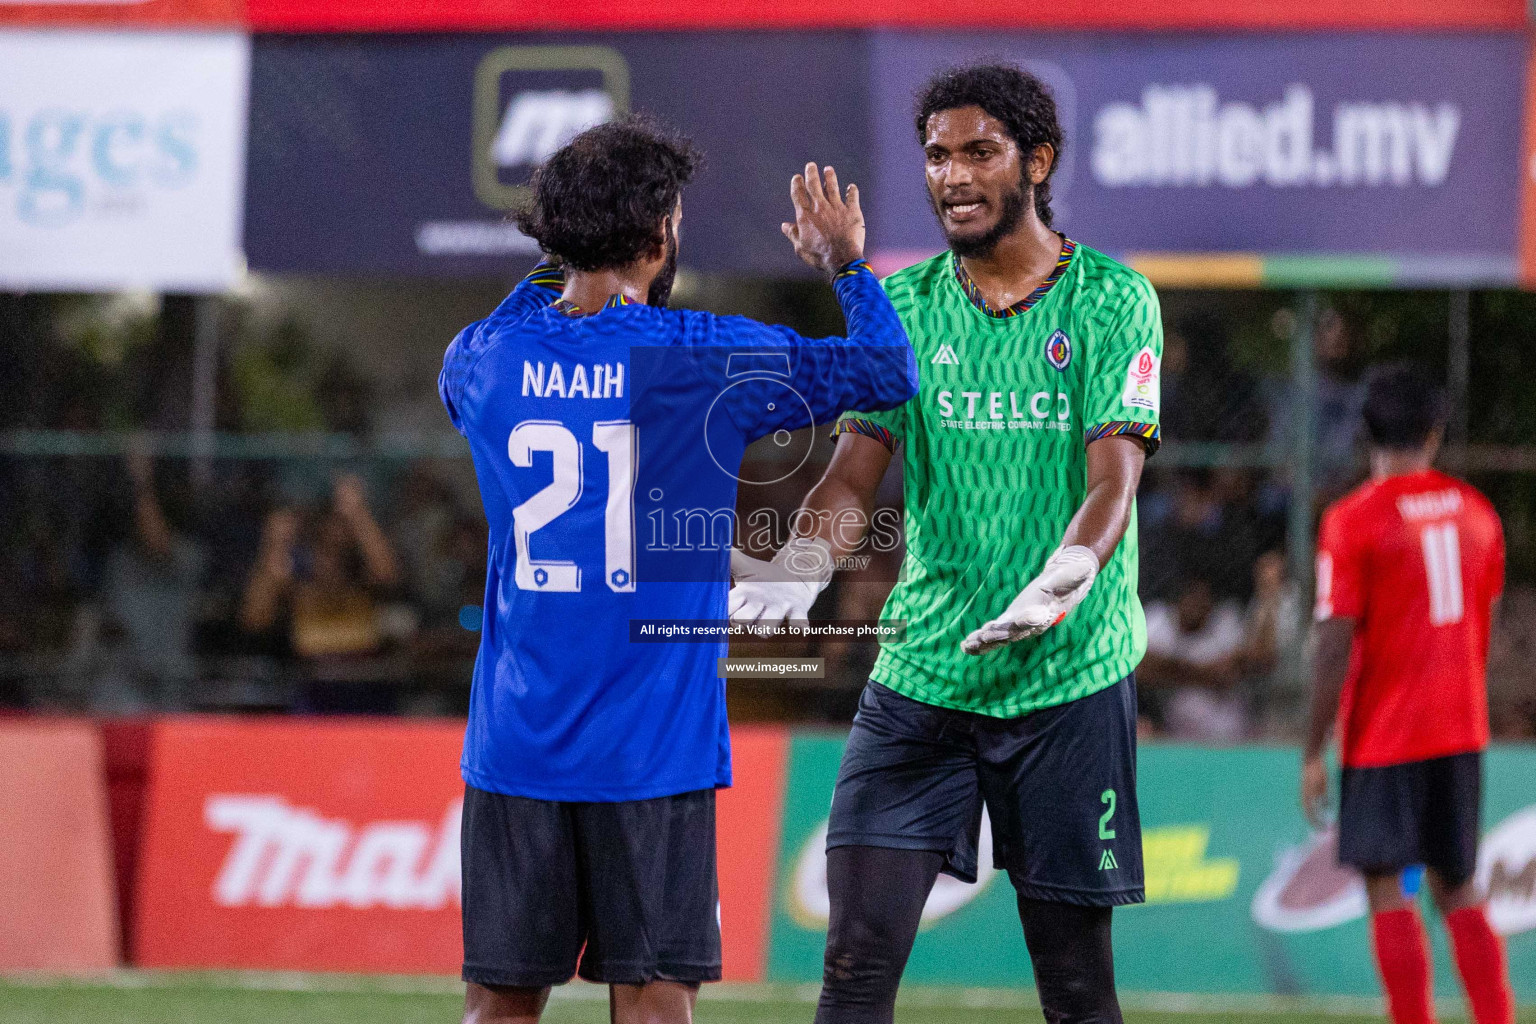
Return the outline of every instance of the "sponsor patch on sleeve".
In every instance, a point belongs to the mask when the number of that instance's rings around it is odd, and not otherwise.
[[[1125,386],[1121,396],[1123,407],[1146,409],[1157,415],[1160,402],[1160,361],[1148,345],[1142,348],[1133,358],[1128,366]]]

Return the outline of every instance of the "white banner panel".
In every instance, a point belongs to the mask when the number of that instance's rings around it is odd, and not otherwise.
[[[218,292],[235,283],[245,271],[241,243],[249,39],[236,33],[102,33],[61,30],[0,32],[0,289],[80,291],[135,290]]]

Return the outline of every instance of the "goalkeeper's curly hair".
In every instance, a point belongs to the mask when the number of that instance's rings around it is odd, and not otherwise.
[[[577,270],[593,271],[625,266],[655,252],[666,243],[658,225],[671,214],[683,189],[701,165],[701,155],[692,142],[653,119],[638,114],[585,130],[558,151],[532,176],[530,199],[513,215],[520,230],[538,242],[543,251]]]
[[[1054,148],[1055,157],[1044,181],[1034,187],[1034,205],[1040,220],[1047,226],[1052,225],[1051,178],[1060,164],[1064,146],[1064,139],[1054,98],[1047,87],[1035,76],[1015,66],[1004,64],[982,64],[945,70],[929,81],[916,97],[915,122],[919,142],[925,142],[929,118],[939,111],[975,105],[1002,123],[1018,147],[1022,157],[1027,158],[1038,145],[1049,144]]]

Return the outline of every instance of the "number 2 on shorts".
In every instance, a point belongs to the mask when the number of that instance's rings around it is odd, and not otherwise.
[[[1113,840],[1116,836],[1116,831],[1108,826],[1115,812],[1117,800],[1115,789],[1106,789],[1101,795],[1101,802],[1107,805],[1107,809],[1099,819],[1098,837],[1102,840]]]

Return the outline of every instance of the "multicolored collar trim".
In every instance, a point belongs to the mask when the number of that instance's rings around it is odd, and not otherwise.
[[[592,315],[577,304],[561,297],[552,303],[552,307],[559,312],[570,317],[580,317]],[[602,308],[607,309],[640,304],[634,300],[622,294],[612,295]]]
[[[1000,311],[991,306],[985,299],[957,256],[953,261],[955,275],[962,290],[973,305],[987,316],[1002,319],[1018,316],[1026,312],[1042,299],[1062,276],[1070,263],[1077,245],[1063,234],[1061,249],[1055,266],[1046,279],[1024,299]]]

